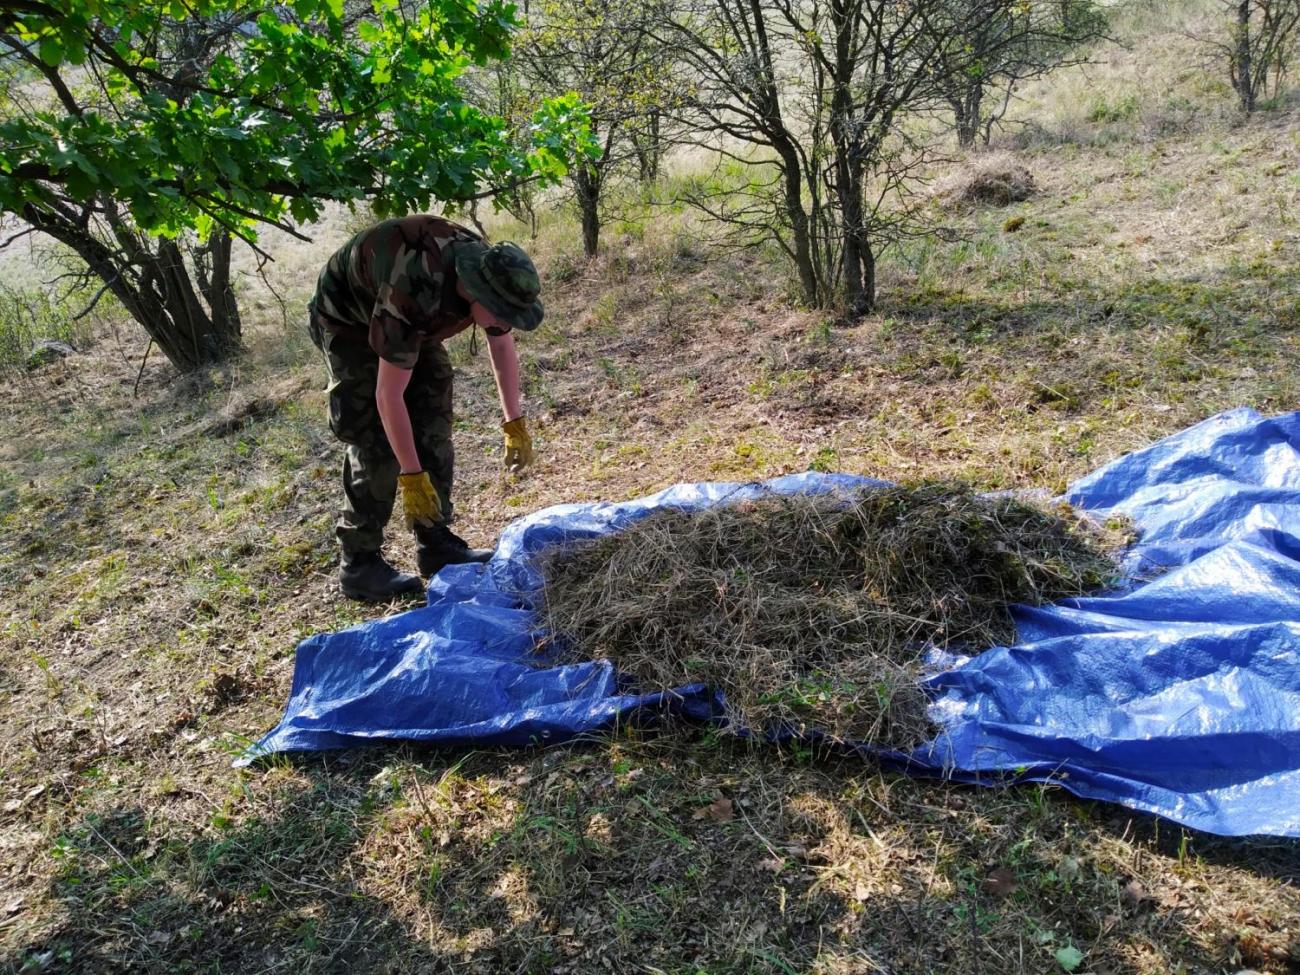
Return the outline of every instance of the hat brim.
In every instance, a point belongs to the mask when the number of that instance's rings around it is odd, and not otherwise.
[[[465,241],[457,244],[454,253],[456,274],[472,297],[486,307],[495,316],[510,325],[512,329],[531,331],[537,328],[544,318],[544,308],[540,299],[535,299],[529,308],[521,308],[506,301],[490,284],[483,273],[483,260],[489,249],[486,245],[478,241]]]

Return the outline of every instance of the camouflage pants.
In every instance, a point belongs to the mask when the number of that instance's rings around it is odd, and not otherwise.
[[[310,336],[325,356],[328,372],[329,423],[332,431],[346,446],[342,475],[345,502],[335,530],[345,553],[379,551],[395,501],[399,465],[383,429],[375,400],[379,360],[366,341],[325,332],[312,318]],[[446,349],[441,344],[423,347],[404,396],[420,462],[430,474],[446,519],[450,521],[454,455],[452,441],[453,370]]]

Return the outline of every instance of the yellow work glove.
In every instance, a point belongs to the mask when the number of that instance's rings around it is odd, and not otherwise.
[[[527,430],[524,417],[521,416],[502,425],[505,443],[504,464],[508,472],[517,473],[533,461],[532,442]]]
[[[413,473],[401,473],[398,477],[398,483],[405,519],[408,527],[413,529],[416,525],[429,526],[442,520],[442,515],[440,501],[426,470]]]

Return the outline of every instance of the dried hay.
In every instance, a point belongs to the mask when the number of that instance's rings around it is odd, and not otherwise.
[[[1005,154],[993,154],[981,158],[970,170],[940,187],[940,194],[955,204],[968,205],[987,204],[997,206],[1004,206],[1029,199],[1036,191],[1037,187],[1032,173],[1012,156]]]
[[[933,737],[920,684],[921,658],[929,645],[985,648],[1014,638],[1010,603],[1038,604],[1099,589],[1118,574],[1104,532],[1063,506],[1045,508],[1006,497],[985,497],[960,484],[929,484],[817,496],[770,496],[688,512],[664,510],[612,535],[556,548],[544,556],[543,624],[564,659],[607,658],[645,689],[664,690],[700,681],[722,691],[736,727],[817,731],[834,739],[905,748]]]

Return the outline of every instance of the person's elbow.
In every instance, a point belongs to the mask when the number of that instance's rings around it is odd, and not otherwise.
[[[515,346],[514,339],[512,331],[505,331],[500,334],[494,335],[490,333],[485,333],[490,350],[494,353],[507,350],[513,350]]]
[[[400,392],[395,393],[390,389],[376,388],[375,401],[377,411],[382,422],[386,423],[392,418],[400,416],[400,412],[404,407],[403,397]]]
[[[404,401],[405,389],[409,382],[410,373],[397,367],[388,368],[386,363],[381,363],[377,378],[375,390],[375,402],[382,415]]]

